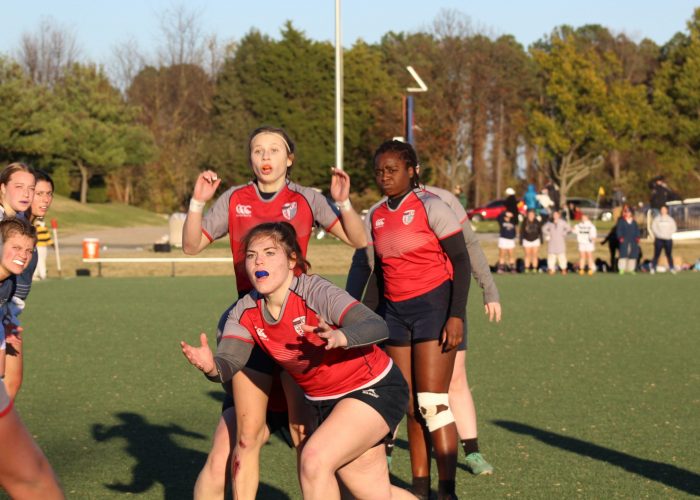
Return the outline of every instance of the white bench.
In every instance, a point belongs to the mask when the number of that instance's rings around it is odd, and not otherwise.
[[[81,260],[85,263],[96,263],[98,266],[98,277],[102,277],[102,263],[171,263],[171,276],[175,277],[175,263],[232,263],[232,257],[224,257],[218,258],[214,257],[210,258],[200,258],[194,257],[190,258],[186,257],[181,257],[177,258],[84,258]]]

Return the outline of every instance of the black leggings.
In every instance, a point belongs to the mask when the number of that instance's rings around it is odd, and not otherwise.
[[[668,262],[669,269],[673,269],[673,262],[672,253],[673,241],[670,239],[655,239],[654,243],[654,247],[653,268],[656,269],[659,257],[660,257],[662,250],[664,251]]]

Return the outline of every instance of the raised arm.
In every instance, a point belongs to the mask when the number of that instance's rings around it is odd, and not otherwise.
[[[364,225],[359,215],[353,208],[350,202],[349,196],[350,190],[350,179],[347,173],[337,168],[333,168],[331,182],[331,196],[335,202],[340,212],[340,226],[335,225],[329,230],[332,234],[355,248],[363,248],[367,246],[367,240]]]
[[[208,170],[199,174],[196,181],[183,229],[182,243],[184,253],[190,255],[195,255],[199,253],[211,243],[202,231],[202,223],[204,206],[212,199],[221,182],[221,180],[214,171]]]

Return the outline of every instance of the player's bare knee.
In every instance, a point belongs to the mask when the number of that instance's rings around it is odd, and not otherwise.
[[[265,425],[259,428],[242,431],[238,437],[236,448],[239,454],[254,453],[258,453],[266,441],[269,436],[269,431]]]
[[[307,444],[304,448],[301,454],[300,465],[300,473],[303,479],[311,482],[315,479],[323,476],[329,472],[328,461],[325,456],[323,448],[315,445],[310,446]]]
[[[449,402],[449,397],[447,393],[418,392],[417,396],[418,406],[420,413],[426,424],[430,432],[435,431],[454,422],[454,417],[451,410]]]

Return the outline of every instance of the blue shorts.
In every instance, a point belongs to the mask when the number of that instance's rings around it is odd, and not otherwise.
[[[394,302],[386,300],[384,317],[389,330],[389,337],[386,342],[387,345],[400,346],[406,346],[418,342],[429,340],[439,340],[446,322],[449,316],[451,289],[451,281],[447,280],[434,289],[422,295],[407,300]],[[463,335],[463,348],[461,343],[458,349],[462,350],[466,348],[466,335]]]

